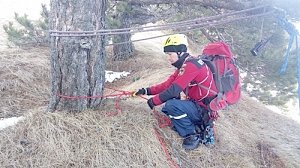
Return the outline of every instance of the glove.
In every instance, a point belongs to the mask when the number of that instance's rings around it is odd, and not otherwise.
[[[146,94],[146,89],[144,88],[143,88],[139,89],[139,90],[134,92],[132,95],[135,96],[142,95]]]
[[[153,98],[149,98],[151,99],[148,99],[147,103],[151,110],[152,109],[153,109],[155,105],[153,101]]]

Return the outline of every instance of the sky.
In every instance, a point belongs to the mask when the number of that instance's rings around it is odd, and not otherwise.
[[[296,16],[297,20],[300,20],[300,0],[273,0],[276,2],[272,5],[276,5],[274,6],[285,9],[287,12],[288,10],[289,15],[291,15],[294,19]]]
[[[0,0],[0,46],[0,50],[3,49],[7,48],[6,42],[7,36],[2,27],[3,27],[4,24],[8,24],[9,21],[13,21],[14,15],[15,12],[21,15],[27,14],[29,19],[31,19],[36,20],[40,18],[40,13],[42,9],[41,4],[49,4],[50,0],[4,0]]]

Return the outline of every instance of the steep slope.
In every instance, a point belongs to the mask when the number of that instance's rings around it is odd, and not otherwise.
[[[273,112],[260,103],[244,94],[243,97],[239,104],[224,111],[220,112],[220,118],[216,124],[218,145],[217,143],[214,155],[219,155],[221,159],[226,156],[236,158],[237,165],[232,165],[229,167],[261,167],[298,167],[300,163],[298,159],[300,155],[300,123],[297,122],[291,119]],[[157,75],[159,73],[154,73],[155,75],[147,76],[143,79],[128,86],[130,89],[148,86],[155,83],[162,81],[163,76],[167,77],[166,74]],[[195,163],[199,162],[199,166],[206,163],[208,161],[200,162],[201,158],[197,157],[196,156]],[[167,72],[170,74],[172,68],[160,70],[164,73]],[[160,55],[162,49],[158,47],[159,49],[155,55]],[[157,42],[152,42],[152,46],[156,44],[161,45]],[[217,166],[226,165],[226,161]],[[144,46],[141,41],[139,45]],[[151,41],[147,41],[145,44],[149,43]],[[206,154],[209,151],[205,151]],[[228,163],[229,165],[233,163]]]
[[[144,99],[137,97],[120,100],[121,111],[117,112],[115,99],[106,99],[101,109],[92,111],[92,110],[77,114],[69,114],[64,112],[50,113],[44,113],[45,107],[44,99],[34,99],[35,104],[27,105],[24,114],[26,119],[13,127],[0,131],[0,167],[160,167],[173,167],[164,151],[155,131],[158,126],[157,121],[148,107]],[[168,128],[158,129],[164,140],[173,160],[181,167],[281,167],[299,167],[300,147],[300,128],[299,123],[266,109],[263,105],[244,94],[242,100],[236,105],[219,113],[221,117],[216,121],[217,142],[215,147],[210,148],[203,145],[193,151],[184,151],[181,146],[182,140],[175,132]],[[125,81],[118,81],[106,86],[129,91],[148,86],[163,80],[174,70],[165,59],[160,47],[162,38],[145,41],[135,42],[138,55],[126,62],[116,63],[118,68],[130,69],[133,74]],[[32,102],[32,97],[40,97],[40,87],[47,87],[48,75],[36,75],[38,64],[47,62],[47,51],[35,53],[36,52],[17,50],[18,54],[23,53],[24,59],[9,57],[11,69],[16,68],[27,72],[23,76],[19,75],[9,78],[16,71],[0,71],[7,83],[14,83],[24,78],[24,85],[18,85],[18,93],[28,93],[21,96],[25,102]],[[14,89],[1,90],[3,95],[11,95],[10,100],[18,99],[20,95],[13,93]],[[8,102],[1,104],[1,110],[6,109],[4,114],[14,113]],[[156,31],[155,33],[139,34],[133,38],[145,37],[161,33]],[[48,74],[49,69],[41,68],[39,74]],[[33,87],[31,92],[25,92],[29,85]],[[26,66],[21,66],[23,61],[27,62],[31,69]],[[1,52],[0,58],[6,56],[8,52]],[[11,64],[19,60],[19,64]],[[43,92],[47,92],[47,88],[43,88]],[[108,95],[112,90],[106,90]],[[34,55],[39,55],[30,60]]]

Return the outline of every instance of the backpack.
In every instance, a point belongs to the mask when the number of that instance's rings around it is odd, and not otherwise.
[[[202,55],[198,57],[208,66],[212,73],[218,91],[214,93],[218,96],[203,102],[208,108],[201,112],[202,120],[198,125],[200,136],[204,145],[210,146],[215,144],[215,139],[214,122],[218,117],[217,111],[221,110],[225,108],[229,105],[232,105],[238,102],[241,96],[241,86],[239,72],[235,59],[231,51],[230,46],[223,42],[215,42],[207,44],[204,48]],[[200,84],[197,85],[205,89],[210,89]]]
[[[200,57],[206,64],[210,69],[213,74],[213,77],[216,84],[217,90],[218,88],[217,96],[209,102],[208,106],[211,111],[217,111],[221,110],[225,108],[229,105],[233,105],[239,101],[241,96],[241,85],[240,81],[239,70],[236,64],[236,61],[230,48],[229,45],[224,42],[213,42],[206,45],[203,50],[202,56]]]

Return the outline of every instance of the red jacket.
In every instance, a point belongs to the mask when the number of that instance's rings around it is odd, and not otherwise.
[[[208,66],[200,59],[188,57],[180,69],[178,69],[164,82],[147,88],[147,95],[154,95],[153,100],[154,105],[159,105],[165,102],[170,99],[178,97],[183,90],[187,95],[187,97],[192,100],[196,100],[200,102],[202,100],[207,97],[214,97],[217,91],[215,83],[213,79],[213,76]],[[198,83],[209,89],[214,91],[208,90],[198,86],[197,83]]]

